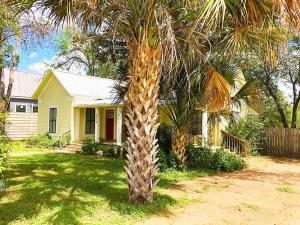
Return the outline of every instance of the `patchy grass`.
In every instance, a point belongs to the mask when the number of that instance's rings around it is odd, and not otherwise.
[[[276,190],[280,192],[289,193],[295,193],[295,191],[292,187],[286,186],[280,186],[282,187],[277,187]]]
[[[32,152],[42,152],[47,150],[43,148],[33,147],[35,146],[30,147],[26,147],[26,142],[24,141],[12,141],[11,143],[10,141],[11,148],[11,152],[14,153]]]
[[[207,169],[199,169],[197,170],[191,170],[181,171],[171,170],[161,173],[157,176],[160,180],[159,185],[161,187],[166,187],[172,184],[182,181],[187,180],[194,179],[198,177],[202,177],[209,176],[213,175],[217,173],[215,170]]]
[[[252,204],[244,203],[243,205],[247,208],[248,208],[256,212],[257,212],[261,209],[260,206],[256,205],[257,204]]]
[[[159,175],[161,182],[154,195],[154,203],[145,205],[131,205],[128,201],[128,190],[124,168],[124,161],[115,159],[107,159],[65,154],[44,154],[38,155],[12,157],[9,162],[9,167],[6,173],[6,183],[7,191],[0,193],[0,224],[105,224],[133,224],[146,218],[153,214],[162,213],[170,208],[179,207],[186,205],[188,201],[185,197],[176,197],[169,194],[165,188],[174,182],[212,174],[210,171],[190,171],[182,172],[170,171]]]

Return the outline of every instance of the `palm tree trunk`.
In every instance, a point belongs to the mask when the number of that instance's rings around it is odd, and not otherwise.
[[[185,165],[186,160],[185,153],[187,141],[187,137],[186,133],[179,130],[176,130],[175,138],[174,141],[172,145],[173,151],[177,154],[182,165]]]
[[[153,201],[153,192],[157,182],[154,181],[154,176],[159,169],[156,163],[158,159],[156,155],[158,147],[156,136],[158,125],[158,95],[160,79],[160,69],[161,47],[151,48],[146,37],[139,44],[135,42],[130,43],[129,48],[129,72],[130,78],[129,89],[126,96],[125,101],[127,111],[125,121],[128,132],[127,143],[128,147],[127,164],[126,168],[129,188],[129,201],[135,204],[141,204]]]

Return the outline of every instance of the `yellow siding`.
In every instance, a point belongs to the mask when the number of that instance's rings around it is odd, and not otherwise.
[[[57,117],[56,130],[56,134],[52,134],[52,136],[56,137],[61,134],[71,129],[71,119],[72,101],[72,97],[67,93],[63,87],[53,75],[48,84],[44,88],[39,97],[39,101],[38,124],[38,133],[41,134],[45,133],[49,131],[49,108],[53,107],[57,109]]]
[[[106,110],[114,110],[114,140],[116,140],[117,134],[117,107],[103,107],[98,109],[100,109],[100,118],[99,123],[100,139],[106,139],[106,119],[105,114],[106,116]],[[81,108],[80,111],[80,140],[82,140],[87,137],[94,137],[94,134],[85,134],[85,113],[86,109],[85,108]],[[124,119],[123,122],[124,124]],[[74,119],[76,119],[75,117]]]
[[[161,109],[158,110],[159,118],[159,123],[163,124],[172,125],[172,122],[168,115]]]

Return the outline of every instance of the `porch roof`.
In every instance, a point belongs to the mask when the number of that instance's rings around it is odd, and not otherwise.
[[[87,101],[79,101],[77,102],[72,106],[77,107],[93,107],[102,106],[100,107],[107,106],[123,106],[123,102],[117,103],[113,100],[115,99],[97,99],[99,100]]]

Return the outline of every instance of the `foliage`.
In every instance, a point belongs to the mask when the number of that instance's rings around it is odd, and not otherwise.
[[[19,61],[19,48],[21,43],[23,50],[31,50],[37,45],[41,45],[45,43],[46,37],[50,33],[49,24],[44,19],[31,11],[27,1],[18,1],[18,4],[12,4],[12,1],[2,0],[0,3],[0,74],[0,111],[2,112],[8,110],[13,84],[14,71]],[[5,83],[2,83],[4,75],[4,69],[9,67],[9,84],[5,87]]]
[[[5,129],[6,119],[6,115],[7,117],[6,113],[4,113],[0,112],[0,135],[4,135],[5,133]]]
[[[59,39],[57,43],[59,51],[58,57],[56,61],[53,65],[56,68],[70,69],[71,65],[76,65],[83,66],[87,70],[87,74],[92,76],[96,76],[110,78],[115,78],[119,64],[127,60],[127,48],[125,43],[119,40],[114,42],[112,40],[103,38],[94,38],[96,34],[92,32],[81,32],[77,30],[75,31],[69,28],[65,30]]]
[[[9,153],[10,146],[8,142],[8,140],[6,136],[0,134],[0,178],[2,178],[4,170],[5,170],[8,157],[8,153]]]
[[[199,176],[208,176],[214,173],[206,170],[178,171],[170,171],[158,174],[161,185],[154,194],[154,203],[143,205],[132,205],[128,202],[128,198],[126,176],[124,169],[125,161],[108,158],[87,157],[81,155],[67,154],[41,154],[37,155],[12,157],[9,160],[9,167],[6,172],[7,182],[6,180],[7,192],[1,193],[0,203],[1,215],[1,224],[82,224],[86,223],[91,224],[100,224],[104,225],[123,224],[129,225],[138,223],[151,216],[175,208],[184,206],[189,202],[185,196],[180,196],[168,192],[166,188],[180,181],[194,179]],[[35,210],[41,205],[44,205],[39,210]],[[11,202],[12,198],[16,200]]]
[[[120,146],[113,145],[103,144],[100,142],[94,142],[96,141],[92,138],[88,137],[83,141],[82,150],[82,152],[86,154],[99,154],[99,152],[101,156],[110,157],[120,158],[124,158],[126,153],[126,149]]]
[[[264,125],[260,119],[258,115],[248,115],[244,118],[240,119],[238,122],[229,124],[229,127],[227,128],[228,132],[238,137],[247,141],[249,145],[251,153],[255,155],[260,148],[262,148],[266,141],[266,138],[264,132]]]
[[[174,127],[164,124],[160,124],[156,137],[158,139],[158,143],[160,148],[158,150],[158,154],[160,169],[161,171],[172,170],[182,170],[183,168],[179,159],[177,155],[172,150],[172,140]]]
[[[111,2],[104,1],[44,0],[36,0],[32,3],[50,16],[53,23],[58,26],[66,22],[71,22],[76,25],[76,29],[80,29],[97,31],[96,37],[109,37],[113,40],[125,40],[129,53],[129,86],[126,103],[128,117],[126,123],[128,130],[134,132],[128,132],[128,162],[126,169],[128,173],[129,195],[130,200],[136,204],[148,202],[152,202],[154,185],[153,184],[154,176],[157,171],[155,152],[157,145],[153,145],[157,128],[157,111],[158,91],[161,74],[167,74],[166,79],[171,78],[173,74],[173,68],[177,67],[179,58],[189,64],[186,54],[192,53],[200,64],[207,60],[206,53],[210,54],[210,47],[218,44],[229,57],[242,49],[253,48],[259,49],[264,45],[269,46],[269,39],[256,34],[260,34],[270,30],[272,26],[277,27],[287,23],[296,26],[299,18],[295,19],[295,15],[298,15],[299,4],[288,4],[281,6],[288,0],[281,0],[267,4],[263,1],[236,1],[228,0],[216,2],[212,0],[198,1],[166,1],[144,0],[115,1]],[[137,164],[141,164],[144,170],[135,169]],[[187,43],[184,49],[180,48],[181,43]],[[143,139],[143,145],[139,144],[139,139]],[[135,110],[136,106],[140,106],[141,110]],[[141,154],[145,149],[148,155]],[[139,133],[138,129],[147,131]],[[184,51],[191,48],[190,52]]]
[[[246,76],[249,77],[254,78],[260,82],[261,86],[264,91],[265,99],[269,100],[272,99],[275,107],[273,107],[278,116],[275,116],[282,122],[281,126],[288,128],[288,127],[295,128],[297,127],[298,111],[300,100],[300,80],[299,76],[300,68],[300,38],[298,33],[293,33],[293,36],[287,35],[288,39],[282,42],[278,47],[280,50],[278,51],[275,63],[270,63],[268,59],[257,55],[256,52],[246,52],[245,57],[241,57],[241,65],[244,69]],[[282,85],[285,85],[284,95]],[[286,100],[287,94],[290,101]],[[272,111],[267,111],[267,113],[271,112]]]
[[[64,147],[70,144],[71,142],[71,135],[69,134],[65,135],[63,135],[59,140],[58,139],[54,145],[60,147]]]
[[[26,144],[29,146],[33,146],[41,148],[49,148],[55,146],[57,146],[57,141],[53,140],[49,133],[45,133],[45,134],[35,136],[30,138],[26,140]]]
[[[283,124],[279,114],[278,109],[273,99],[265,92],[263,92],[263,109],[260,114],[259,116],[261,121],[265,128],[282,128]],[[288,101],[283,92],[279,91],[278,94],[278,100],[283,107],[282,107],[288,123],[289,123],[290,125],[291,121],[292,110]],[[300,121],[300,119],[297,120]]]
[[[246,163],[241,157],[234,153],[226,151],[222,148],[218,149],[214,151],[211,148],[207,147],[200,147],[202,148],[197,147],[197,148],[190,144],[187,147],[188,166],[191,168],[205,168],[214,169],[218,171],[231,172],[239,170],[241,170],[247,167]]]
[[[280,186],[282,187],[277,187],[276,190],[280,192],[287,193],[296,193],[296,191],[294,190],[295,189],[289,186]]]
[[[174,131],[173,127],[166,124],[160,124],[160,125],[157,132],[156,137],[158,139],[158,143],[160,147],[161,151],[162,151],[167,155],[171,153],[172,147],[172,143],[173,129]]]
[[[163,151],[164,150],[158,149],[158,154],[159,162],[158,160],[160,167],[160,171],[175,170],[183,170],[183,167],[178,157],[174,152],[169,152],[171,153],[167,154]]]

